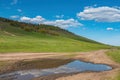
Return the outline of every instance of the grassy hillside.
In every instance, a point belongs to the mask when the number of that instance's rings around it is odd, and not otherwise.
[[[57,27],[45,25],[36,25],[24,23],[19,22],[6,19],[2,18],[0,18],[0,52],[33,52],[73,52],[88,51],[102,49],[110,48],[109,46],[98,43],[92,40],[90,40],[86,38],[79,36],[76,35],[63,29],[61,29]]]

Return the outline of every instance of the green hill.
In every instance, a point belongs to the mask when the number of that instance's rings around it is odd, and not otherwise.
[[[61,29],[58,27],[47,25],[39,25],[24,23],[7,19],[3,18],[0,18],[0,52],[74,52],[87,51],[110,48],[110,46],[105,45],[89,39],[76,35],[66,30],[62,29]]]

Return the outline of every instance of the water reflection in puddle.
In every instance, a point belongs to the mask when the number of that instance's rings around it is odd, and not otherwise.
[[[78,72],[93,71],[103,71],[110,70],[113,68],[111,67],[106,65],[100,64],[96,64],[84,62],[79,60],[74,60],[76,61],[73,61],[65,65],[60,66],[56,68],[44,69],[38,70],[40,69],[34,69],[21,71],[17,71],[15,72],[2,75],[0,75],[0,80],[30,80],[37,77],[49,75],[55,74],[66,73],[73,73]]]

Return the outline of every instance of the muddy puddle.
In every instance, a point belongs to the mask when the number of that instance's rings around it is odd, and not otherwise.
[[[12,72],[7,73],[3,74],[0,75],[0,80],[31,80],[38,77],[51,75],[58,74],[76,73],[89,71],[93,71],[97,72],[110,70],[113,68],[107,65],[101,64],[97,64],[89,63],[78,60],[55,60],[51,61],[53,60],[41,61],[42,60],[38,61],[40,60],[36,61],[32,61],[32,63],[28,61],[28,62],[17,63],[17,67],[19,68],[14,68],[16,69]]]

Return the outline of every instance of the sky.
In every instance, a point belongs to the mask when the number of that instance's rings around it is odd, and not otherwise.
[[[3,17],[11,19],[16,20],[23,22],[27,22],[37,24],[44,24],[57,26],[64,29],[68,30],[78,35],[80,35],[88,38],[91,39],[107,44],[120,46],[120,0],[0,0],[0,17]]]

